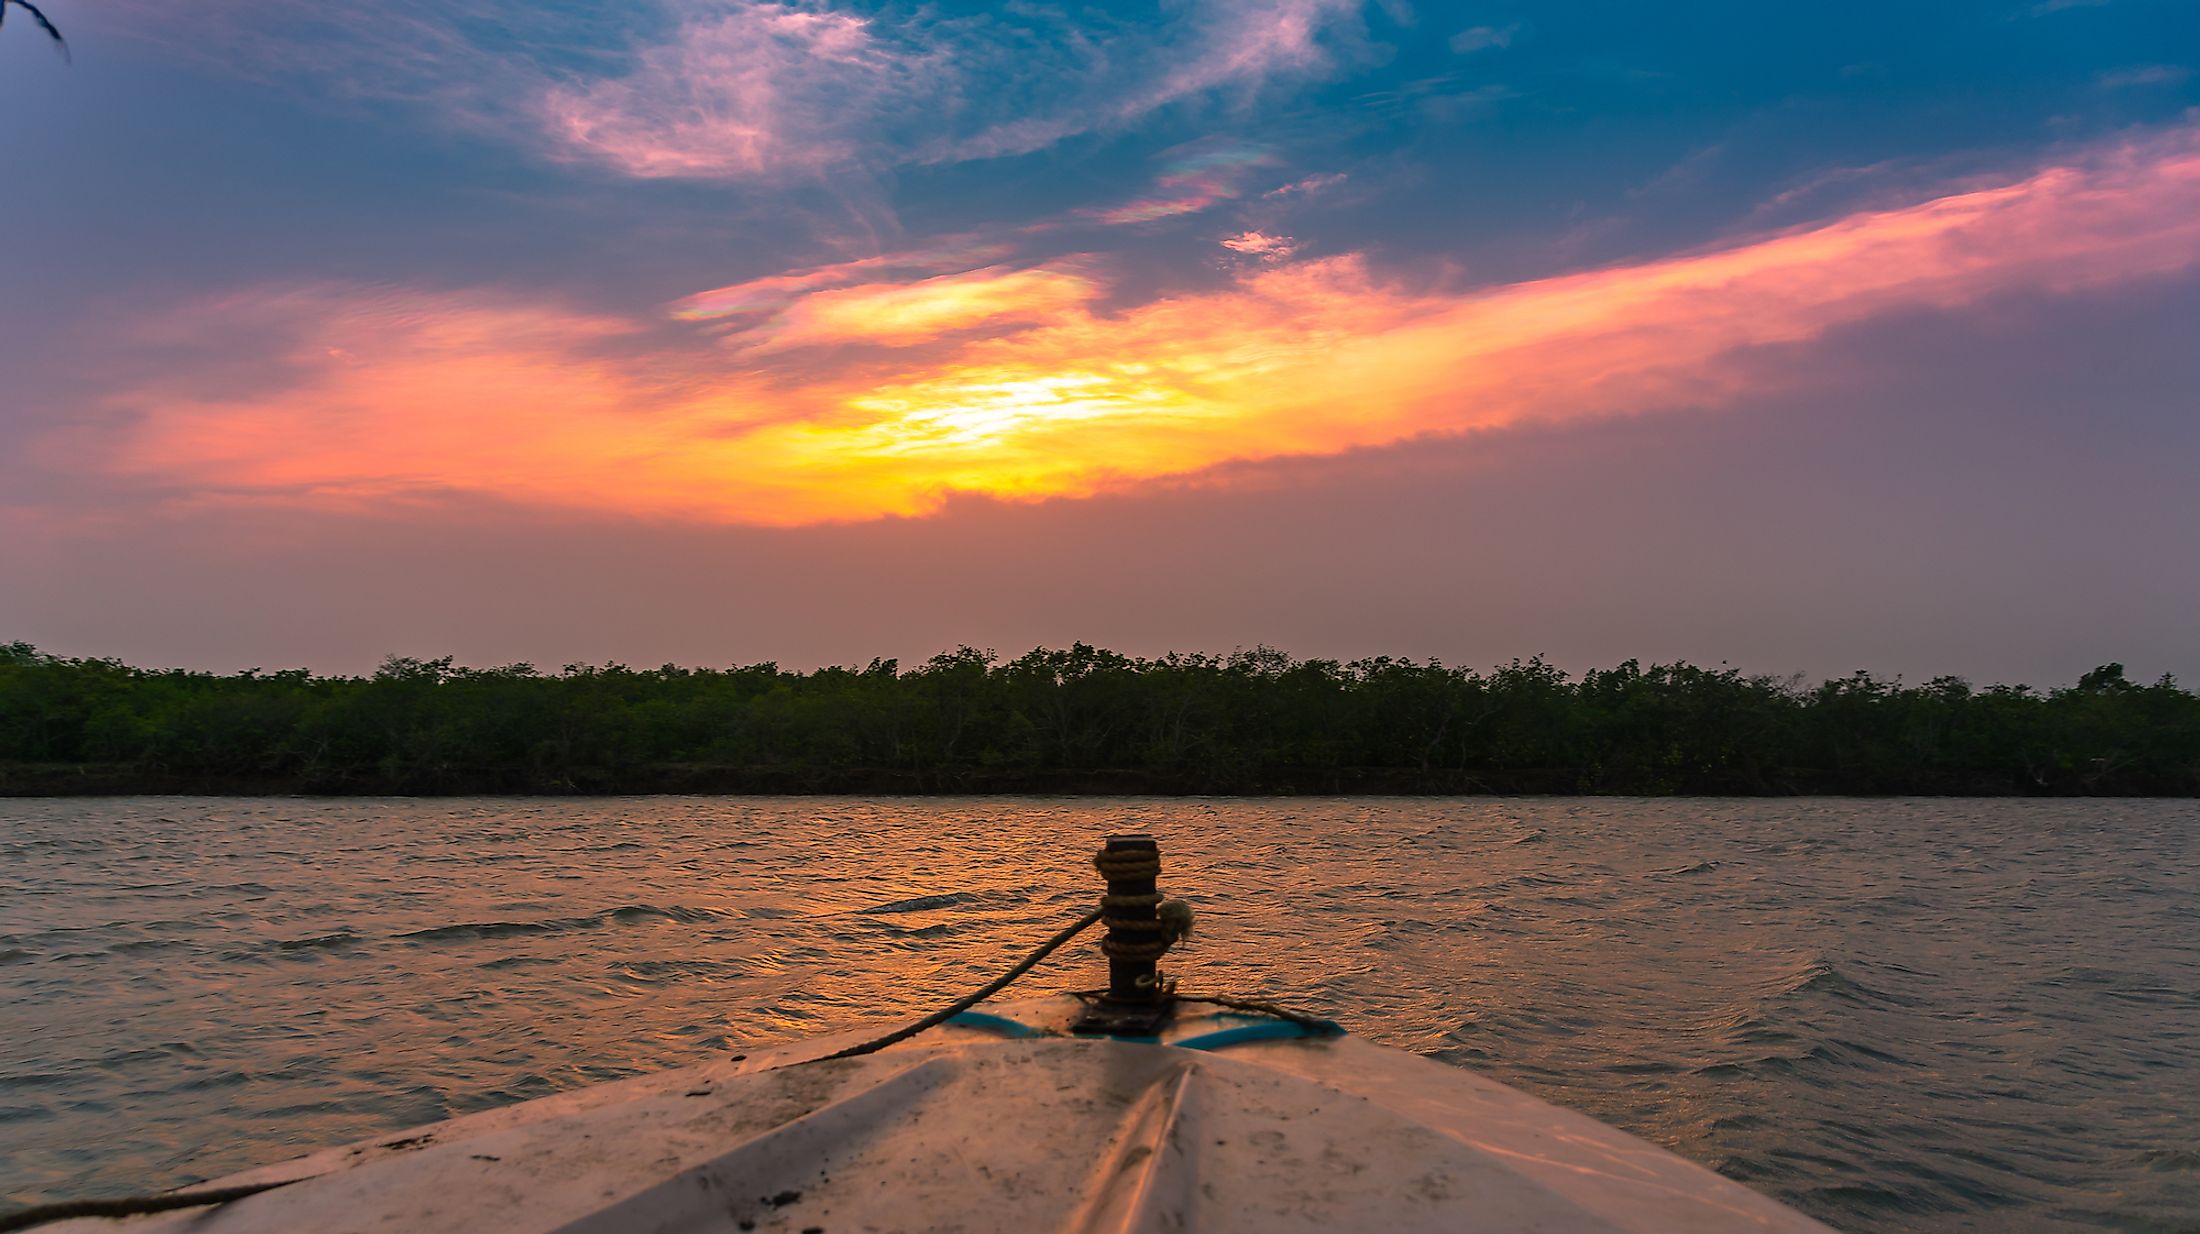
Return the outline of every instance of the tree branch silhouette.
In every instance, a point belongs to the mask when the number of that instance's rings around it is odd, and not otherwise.
[[[66,60],[72,59],[66,40],[58,29],[31,0],[0,0],[0,25],[4,25],[8,7],[11,4],[21,8],[49,35],[58,47]]]

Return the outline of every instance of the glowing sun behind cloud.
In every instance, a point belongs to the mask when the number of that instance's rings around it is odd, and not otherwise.
[[[1169,296],[1112,315],[1094,310],[1106,288],[1080,264],[1004,267],[818,289],[793,285],[756,347],[940,344],[903,357],[888,351],[823,375],[759,374],[707,338],[679,348],[644,348],[635,323],[485,296],[292,289],[194,307],[189,318],[244,345],[274,319],[294,323],[287,348],[262,363],[290,380],[249,394],[200,388],[185,374],[120,399],[136,415],[110,465],[203,500],[380,501],[455,493],[662,517],[782,524],[922,514],[956,491],[1020,498],[1078,495],[1243,460],[1325,453],[1505,425],[1724,403],[1768,383],[1812,379],[1807,352],[1768,365],[1741,361],[1750,348],[1806,342],[1842,325],[1891,311],[1952,308],[2003,292],[2061,292],[2179,270],[2200,259],[2200,128],[2102,147],[2003,184],[1694,254],[1465,293],[1412,292],[1377,279],[1358,256],[1258,267],[1222,290]]]

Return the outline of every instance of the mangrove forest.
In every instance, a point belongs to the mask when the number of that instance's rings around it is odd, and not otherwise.
[[[1269,649],[1137,659],[1082,644],[1006,658],[966,647],[906,669],[891,660],[802,672],[767,663],[723,668],[594,666],[466,668],[448,659],[391,658],[369,676],[319,675],[303,670],[225,674],[134,667],[109,659],[56,657],[19,642],[0,645],[0,794],[184,792],[358,794],[739,792],[989,793],[1010,792],[1261,794],[1395,793],[2200,795],[2200,698],[2166,677],[2148,685],[2107,663],[2070,688],[1978,687],[1948,676],[1912,685],[1863,673],[1815,683],[1684,665],[1622,665],[1573,676],[1538,658],[1481,671],[1410,659],[1298,660]]]

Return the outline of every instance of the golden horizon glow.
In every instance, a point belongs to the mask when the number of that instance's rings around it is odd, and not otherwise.
[[[2182,270],[2200,260],[2200,126],[2185,126],[2002,184],[1684,255],[1464,293],[1411,290],[1378,279],[1360,256],[1275,262],[1216,290],[1173,295],[1110,315],[1093,309],[1106,289],[1083,267],[1061,263],[824,288],[811,274],[786,276],[760,347],[942,344],[823,374],[737,372],[718,347],[643,351],[638,323],[488,297],[415,292],[364,299],[342,288],[295,289],[192,308],[196,328],[246,338],[281,321],[292,341],[266,370],[290,378],[278,388],[242,393],[184,373],[118,400],[134,417],[109,465],[199,499],[365,504],[454,494],[655,517],[783,525],[926,514],[957,492],[1014,500],[1083,496],[1250,461],[1336,454],[1425,436],[1730,403],[1748,393],[1810,379],[1808,356],[1777,351],[1885,313],[1954,309],[2003,292],[2056,294]],[[960,342],[939,337],[984,326],[992,333]],[[730,303],[772,280],[722,290]]]

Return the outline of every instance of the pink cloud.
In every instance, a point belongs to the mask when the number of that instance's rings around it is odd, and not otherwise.
[[[1220,243],[1224,247],[1245,256],[1271,261],[1279,261],[1291,257],[1297,250],[1296,242],[1289,236],[1271,236],[1258,231],[1249,230],[1236,236],[1225,238]]]
[[[645,50],[632,74],[548,89],[540,101],[546,129],[567,149],[638,177],[707,176],[760,177],[812,173],[857,159],[861,132],[842,118],[862,117],[896,100],[914,103],[946,67],[937,56],[884,46],[867,20],[847,14],[775,4],[748,4],[698,15],[683,22],[674,41]]]
[[[1216,141],[1177,154],[1156,179],[1154,194],[1114,207],[1079,211],[1081,216],[1109,225],[1135,224],[1201,211],[1240,195],[1245,179],[1256,170],[1275,164],[1275,156],[1263,147]]]

